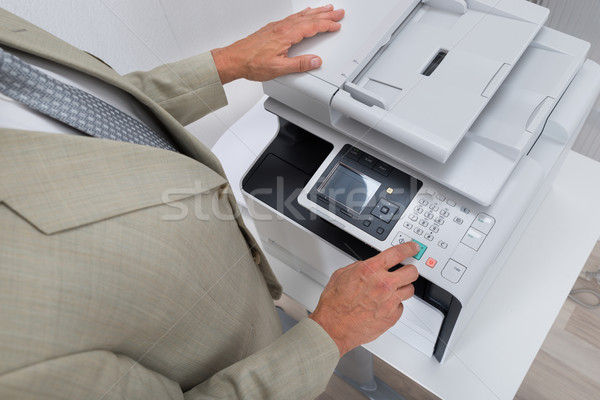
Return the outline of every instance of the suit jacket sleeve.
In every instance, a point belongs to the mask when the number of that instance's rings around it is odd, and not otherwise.
[[[275,399],[313,399],[325,390],[327,384],[339,359],[339,353],[334,343],[319,325],[307,318],[265,349],[219,372],[206,381],[183,394],[179,384],[154,371],[148,369],[129,357],[108,351],[98,350],[76,353],[34,364],[0,376],[0,397],[36,400],[64,399],[67,393],[68,399],[101,398],[106,400],[139,399],[173,400],[252,399],[260,400]]]
[[[139,71],[130,73],[124,76],[127,81],[135,86],[165,109],[183,125],[187,125],[212,112],[226,105],[228,102],[210,51],[183,60],[157,67],[149,71]]]
[[[338,348],[326,332],[313,320],[306,318],[266,348],[246,358],[219,372],[206,381],[185,393],[185,400],[236,398],[245,399],[313,399],[324,391],[331,376],[339,360]]]

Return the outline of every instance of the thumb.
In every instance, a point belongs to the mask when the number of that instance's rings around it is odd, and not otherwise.
[[[297,56],[289,59],[290,66],[294,66],[294,70],[289,72],[304,72],[316,69],[322,65],[322,61],[320,57],[313,55],[303,55],[301,56]]]

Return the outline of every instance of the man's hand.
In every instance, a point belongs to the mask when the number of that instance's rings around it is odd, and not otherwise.
[[[360,345],[374,340],[397,322],[403,311],[402,302],[414,294],[413,282],[418,278],[417,268],[413,265],[406,265],[392,273],[387,270],[400,263],[405,259],[418,253],[419,247],[416,243],[410,242],[390,248],[367,260],[354,263],[335,272],[323,292],[316,308],[310,317],[322,326],[337,344],[341,357],[350,350]]]
[[[226,47],[212,50],[212,53],[222,84],[241,78],[257,81],[266,81],[286,74],[311,70],[319,67],[323,61],[315,55],[305,55],[289,58],[288,51],[290,47],[307,37],[312,37],[318,33],[336,31],[340,29],[339,21],[344,17],[344,10],[334,10],[332,4],[314,9],[308,8],[279,21],[271,23],[249,36]]]

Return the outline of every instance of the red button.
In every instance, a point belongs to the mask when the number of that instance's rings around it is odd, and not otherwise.
[[[428,258],[427,262],[426,260],[426,265],[432,268],[437,264],[437,260],[436,260],[432,258]]]

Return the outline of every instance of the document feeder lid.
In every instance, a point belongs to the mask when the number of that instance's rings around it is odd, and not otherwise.
[[[521,0],[390,0],[371,2],[346,0],[333,3],[336,8],[344,8],[346,12],[340,31],[307,39],[290,49],[290,56],[301,54],[319,54],[323,60],[323,66],[309,74],[338,88],[330,102],[331,126],[358,139],[368,130],[373,130],[405,145],[441,163],[445,163],[538,32],[547,18],[548,10]]]

